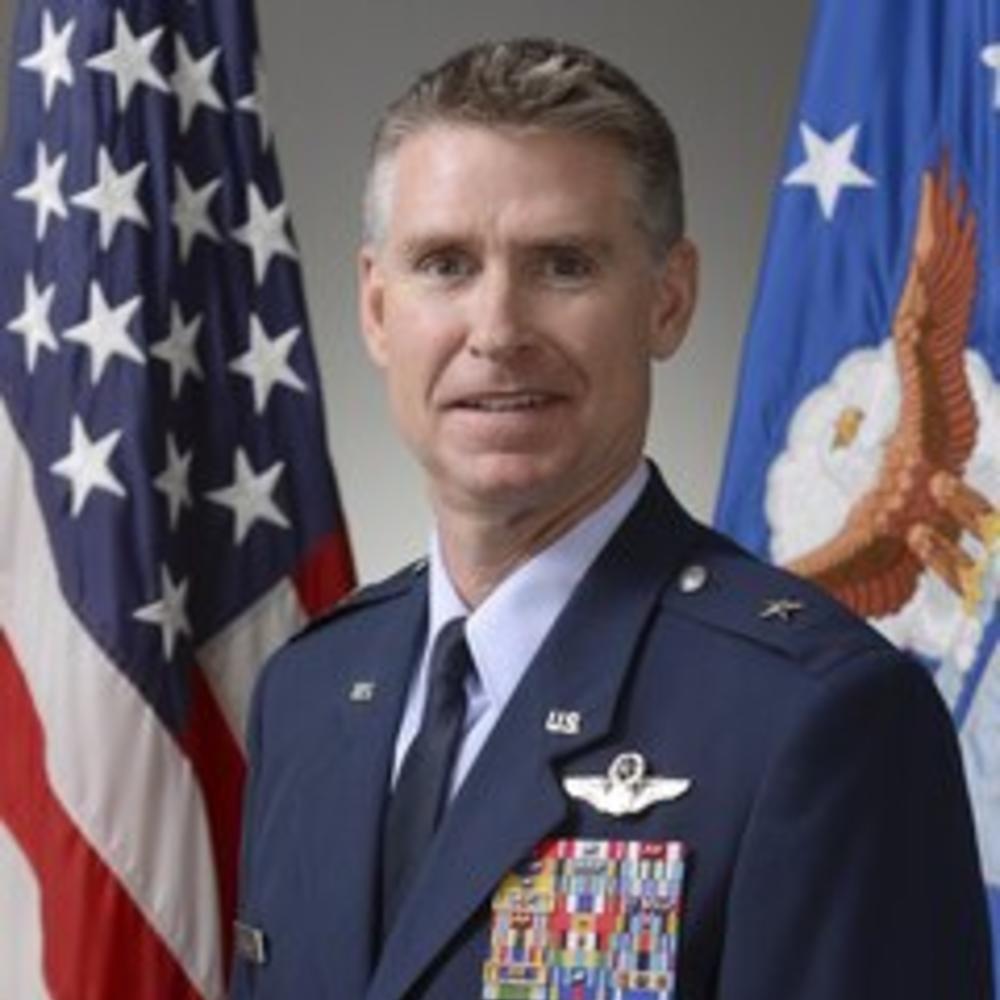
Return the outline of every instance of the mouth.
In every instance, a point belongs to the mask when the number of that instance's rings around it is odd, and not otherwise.
[[[449,408],[476,412],[493,413],[511,413],[542,409],[562,401],[563,397],[548,392],[523,391],[515,392],[484,393],[461,398],[452,403]]]

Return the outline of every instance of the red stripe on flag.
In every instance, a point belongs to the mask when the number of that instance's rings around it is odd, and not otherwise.
[[[216,700],[200,669],[192,670],[191,687],[191,703],[185,728],[179,735],[179,745],[189,760],[202,790],[209,824],[216,866],[220,913],[220,929],[224,960],[223,964],[227,977],[230,969],[233,923],[236,909],[242,793],[246,769],[244,756],[220,709]]]
[[[293,578],[299,599],[311,619],[328,610],[345,594],[353,588],[356,580],[352,555],[345,531],[341,530],[323,538],[310,552],[300,565]]]
[[[5,635],[0,631],[0,708],[2,712],[3,752],[0,756],[0,815],[31,864],[39,884],[44,928],[44,969],[46,984],[55,1000],[94,1000],[126,996],[132,1000],[200,1000],[201,995],[192,985],[162,940],[152,929],[116,877],[80,833],[54,793],[44,769],[45,735],[18,663]]]

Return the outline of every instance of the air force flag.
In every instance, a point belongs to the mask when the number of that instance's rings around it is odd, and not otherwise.
[[[717,517],[720,527],[763,555],[817,581],[929,667],[953,713],[963,749],[994,922],[996,967],[1000,963],[1000,531],[1000,0],[819,0],[799,103],[775,194],[768,246],[747,343]]]

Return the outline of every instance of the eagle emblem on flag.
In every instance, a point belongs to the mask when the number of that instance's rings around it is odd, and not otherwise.
[[[976,292],[977,248],[975,220],[961,184],[953,191],[946,159],[937,171],[924,173],[909,270],[891,326],[891,351],[864,349],[847,355],[830,380],[804,399],[790,427],[789,447],[777,457],[768,478],[768,507],[776,549],[789,568],[823,586],[860,615],[877,618],[901,611],[915,596],[921,575],[928,570],[972,613],[995,598],[995,582],[990,579],[990,562],[1000,540],[1000,512],[988,494],[998,466],[989,441],[978,441],[985,422],[980,412],[997,390],[984,363],[966,348],[969,321]],[[783,494],[800,492],[787,486],[814,463],[800,461],[798,453],[806,448],[825,448],[830,456],[827,466],[838,489],[856,490],[845,515],[824,501],[815,509],[826,514],[829,537],[810,545],[825,526],[811,522],[809,531],[789,530],[783,522]],[[966,473],[974,454],[977,465],[994,467],[971,478]],[[853,478],[837,474],[838,461],[846,468],[861,463]],[[971,553],[961,540],[966,531],[979,545]],[[862,366],[874,377],[856,378]],[[875,427],[865,436],[866,422]]]

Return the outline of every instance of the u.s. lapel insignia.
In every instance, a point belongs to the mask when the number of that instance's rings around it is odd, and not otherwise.
[[[551,709],[546,719],[545,728],[548,733],[570,736],[579,735],[581,728],[581,714],[577,711],[557,709]]]
[[[349,698],[352,703],[368,703],[374,700],[376,689],[376,682],[364,680],[365,681],[355,681],[352,685],[349,692]]]
[[[603,813],[617,817],[639,814],[653,805],[674,800],[685,794],[692,785],[691,779],[647,776],[645,759],[637,751],[618,754],[612,761],[605,776],[568,776],[563,778],[562,784],[567,795],[587,803]]]

